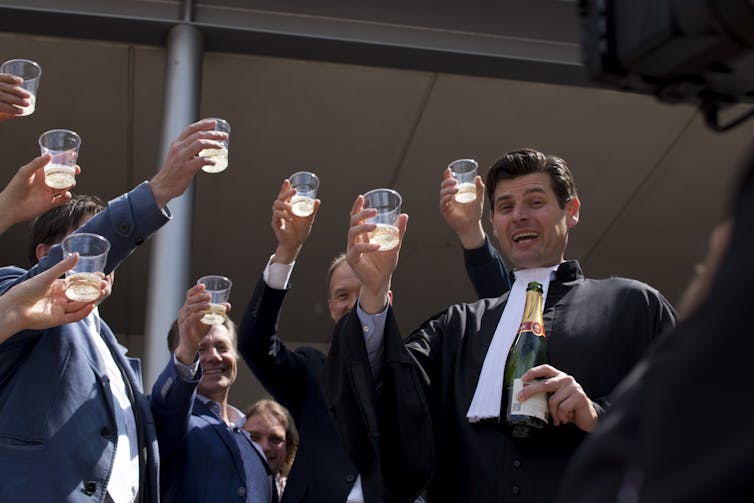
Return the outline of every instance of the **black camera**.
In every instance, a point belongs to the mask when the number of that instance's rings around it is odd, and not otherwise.
[[[737,103],[754,103],[754,0],[580,0],[579,6],[582,26],[582,49],[585,66],[593,79],[625,90],[654,94],[662,101],[692,103],[700,106],[710,127],[719,131],[727,130],[754,116],[754,108],[724,125],[719,122],[721,109]]]

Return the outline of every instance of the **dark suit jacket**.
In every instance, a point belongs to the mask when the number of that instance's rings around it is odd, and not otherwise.
[[[751,397],[751,359],[754,352],[754,335],[749,317],[754,310],[754,297],[751,293],[754,271],[754,162],[750,162],[736,207],[731,239],[706,301],[670,335],[660,340],[623,385],[614,405],[574,459],[565,478],[559,501],[566,503],[598,503],[618,500],[618,493],[640,503],[754,502],[754,406]]]
[[[511,279],[500,255],[486,237],[485,242],[479,249],[463,250],[465,269],[479,299],[498,297],[509,291],[511,286]]]
[[[559,479],[569,459],[586,434],[573,425],[546,428],[534,438],[523,441],[514,438],[494,421],[469,424],[466,416],[486,354],[507,299],[507,294],[497,299],[487,299],[471,304],[455,305],[425,323],[403,342],[390,307],[385,328],[383,369],[375,389],[358,316],[354,310],[338,324],[325,369],[325,394],[345,443],[360,472],[391,501],[411,501],[424,486],[429,486],[428,501],[459,501],[492,502],[514,500],[525,502],[553,501]],[[619,278],[592,280],[584,278],[576,261],[562,263],[549,287],[544,316],[551,365],[573,376],[595,403],[599,414],[609,405],[609,394],[637,361],[651,341],[674,323],[672,307],[655,290],[638,282]]]
[[[89,337],[86,321],[77,322],[41,331],[24,331],[14,335],[0,346],[0,501],[102,502],[113,464],[117,428],[113,408],[113,397],[104,364]],[[109,203],[109,207],[86,223],[79,231],[97,233],[107,238],[111,245],[105,272],[110,272],[153,232],[168,220],[156,206],[148,185],[142,184],[131,192]],[[141,462],[141,494],[144,501],[158,501],[158,461],[156,437],[148,402],[142,393],[141,375],[137,360],[125,358],[125,349],[118,345],[109,327],[103,321],[101,332],[133,395],[134,412],[139,430]],[[50,267],[62,259],[60,245],[51,247],[48,255],[29,271],[13,267],[0,269],[0,291],[5,292],[12,286]]]
[[[196,397],[196,389],[201,377],[201,371],[195,380],[188,381],[180,378],[171,359],[154,384],[151,402],[157,430],[161,459],[161,495],[164,502],[188,503],[245,501],[248,490],[243,460],[238,444],[229,432],[224,422],[210,411],[209,407]],[[277,501],[271,474],[264,455],[249,442],[249,448],[259,460],[258,468],[265,471],[267,478],[267,490],[273,501]]]
[[[288,408],[293,417],[299,432],[300,444],[282,498],[283,503],[306,501],[314,503],[343,503],[351,489],[358,473],[345,451],[326,407],[322,393],[320,379],[325,355],[311,347],[303,347],[291,352],[277,336],[277,322],[286,291],[271,288],[260,278],[247,309],[239,330],[239,351],[255,375],[276,400]],[[363,484],[367,503],[378,501],[372,491]]]

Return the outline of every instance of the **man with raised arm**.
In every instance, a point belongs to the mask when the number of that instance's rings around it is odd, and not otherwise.
[[[289,410],[299,431],[299,446],[283,493],[282,502],[374,503],[380,500],[374,491],[364,485],[355,466],[344,450],[327,409],[321,387],[320,377],[325,355],[315,347],[305,346],[290,350],[277,335],[277,323],[289,285],[289,279],[298,256],[309,234],[320,203],[315,200],[314,213],[307,217],[299,217],[292,212],[290,201],[295,191],[285,179],[273,204],[271,225],[277,241],[277,246],[257,284],[239,329],[239,351],[255,375],[271,395]],[[353,307],[360,285],[348,263],[339,256],[328,270],[329,314],[335,323]],[[300,320],[301,329],[306,331],[306,320]]]
[[[236,379],[238,366],[237,336],[234,322],[226,316],[224,322],[216,325],[207,325],[200,320],[209,311],[211,297],[203,284],[196,284],[186,292],[186,300],[168,334],[168,348],[171,353],[170,360],[154,384],[151,397],[151,406],[155,422],[161,462],[161,493],[164,501],[187,503],[203,503],[209,501],[238,501],[242,503],[264,503],[277,502],[272,473],[260,446],[253,444],[248,433],[242,429],[246,421],[245,415],[228,401],[229,392]],[[230,308],[230,303],[225,303],[226,313]]]
[[[0,487],[0,501],[113,502],[158,502],[158,458],[154,427],[148,401],[143,394],[138,360],[127,358],[107,324],[94,312],[82,320],[41,330],[26,330],[16,333],[0,344],[0,472],[4,473]],[[5,292],[59,263],[62,259],[61,240],[72,232],[90,232],[104,236],[111,244],[105,271],[109,275],[139,245],[170,219],[167,202],[183,193],[201,167],[214,161],[196,155],[205,148],[219,148],[226,134],[212,131],[214,120],[202,120],[187,127],[173,143],[158,173],[148,181],[112,201],[99,213],[99,203],[93,198],[74,198],[37,219],[30,249],[38,263],[28,270],[11,266],[0,269],[0,292]],[[107,281],[106,292],[113,285]],[[65,211],[68,204],[73,211]]]
[[[486,184],[494,234],[516,278],[510,292],[498,298],[451,306],[402,339],[387,296],[401,246],[383,253],[365,237],[376,226],[365,222],[376,210],[364,208],[362,195],[353,204],[346,259],[361,283],[358,305],[337,325],[323,378],[326,399],[349,453],[369,485],[380,488],[386,500],[409,501],[427,487],[429,502],[451,501],[498,502],[515,500],[530,503],[554,501],[559,480],[572,454],[609,405],[609,393],[638,360],[649,343],[674,324],[674,310],[657,291],[640,282],[621,278],[598,280],[585,278],[577,261],[563,260],[570,230],[578,223],[581,205],[572,176],[564,160],[528,148],[507,153],[490,168]],[[523,313],[526,284],[531,281],[542,283],[545,296],[544,316],[550,364],[532,368],[522,377],[527,386],[516,396],[521,401],[541,392],[547,393],[551,423],[529,439],[514,438],[505,424],[503,374],[506,358]],[[409,216],[404,214],[397,220],[402,242]]]
[[[89,315],[96,305],[91,302],[73,302],[65,296],[63,280],[57,279],[78,261],[78,256],[74,255],[35,277],[17,285],[0,297],[0,344],[15,333],[28,329],[43,329],[80,320]],[[47,154],[36,158],[20,168],[0,194],[0,234],[15,224],[35,217],[70,200],[72,196],[70,192],[51,189],[44,182],[44,167],[49,161],[51,156]]]
[[[485,186],[479,175],[475,176],[476,199],[470,202],[462,203],[455,200],[455,195],[458,191],[458,182],[453,176],[450,168],[445,169],[441,185],[439,207],[441,215],[450,229],[454,231],[462,245],[465,266],[467,274],[474,288],[478,298],[497,297],[505,293],[510,289],[511,283],[502,259],[495,248],[490,242],[482,226]]]

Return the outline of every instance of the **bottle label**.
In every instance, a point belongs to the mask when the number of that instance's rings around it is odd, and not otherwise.
[[[524,385],[522,379],[516,378],[513,382],[511,393],[511,414],[518,415],[522,415],[536,417],[547,423],[548,419],[547,394],[543,392],[533,395],[524,402],[520,402],[514,397],[523,389]]]
[[[531,332],[538,336],[544,336],[544,332],[543,327],[539,322],[525,321],[519,325],[518,333],[525,332]]]

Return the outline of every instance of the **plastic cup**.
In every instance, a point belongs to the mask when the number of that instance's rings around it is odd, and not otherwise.
[[[306,217],[312,214],[314,210],[314,205],[319,185],[319,179],[314,173],[302,171],[293,174],[289,178],[290,183],[292,188],[296,189],[297,192],[291,200],[292,211],[295,216]]]
[[[232,285],[231,280],[227,277],[216,275],[201,276],[196,283],[205,285],[205,291],[211,295],[210,308],[203,316],[200,321],[205,324],[210,325],[223,324],[226,318],[226,309],[224,303],[228,302]]]
[[[73,131],[64,129],[55,129],[44,133],[38,138],[42,154],[49,153],[53,156],[50,161],[45,167],[45,183],[50,187],[56,189],[66,189],[72,187],[75,183],[75,167],[77,163],[81,141],[80,136]]]
[[[460,203],[468,203],[476,200],[476,189],[475,180],[478,168],[478,163],[473,159],[458,159],[449,164],[452,175],[458,182],[457,187],[458,191],[453,198]]]
[[[377,211],[377,216],[367,219],[367,222],[376,224],[377,228],[368,234],[369,242],[380,245],[379,251],[386,251],[398,246],[400,239],[399,230],[395,224],[397,219],[401,212],[402,198],[399,193],[391,189],[382,188],[372,190],[364,194],[365,201],[364,208],[375,208]]]
[[[213,165],[206,165],[202,167],[202,170],[208,173],[218,173],[224,171],[228,166],[228,151],[231,127],[228,122],[219,118],[211,118],[216,121],[215,131],[221,131],[227,133],[228,136],[225,141],[220,142],[224,147],[220,149],[204,149],[197,155],[200,157],[205,157],[210,158],[216,163]]]
[[[75,253],[79,253],[79,260],[73,268],[65,273],[65,293],[68,298],[75,301],[86,302],[97,300],[100,296],[102,276],[98,273],[103,273],[107,260],[110,244],[106,238],[97,234],[87,233],[73,233],[62,240],[62,245],[64,259]]]
[[[23,82],[21,87],[32,95],[29,97],[30,105],[24,107],[21,116],[27,116],[34,113],[36,105],[38,89],[42,72],[39,64],[33,61],[25,59],[13,59],[5,62],[0,65],[0,73],[12,74],[22,78]]]

